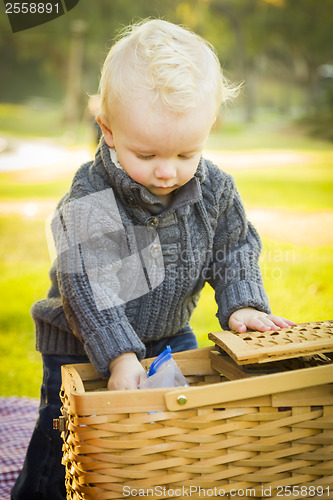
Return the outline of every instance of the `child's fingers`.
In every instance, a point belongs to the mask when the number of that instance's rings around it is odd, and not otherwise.
[[[268,315],[268,318],[276,325],[282,328],[287,328],[295,325],[295,322],[287,319],[286,318],[274,315],[270,314],[272,315]]]
[[[236,312],[230,317],[229,322],[229,326],[234,332],[242,333],[249,329],[263,332],[268,331],[274,331],[279,330],[282,328],[287,328],[295,325],[295,322],[286,319],[286,318],[278,316],[271,314],[262,313],[262,312],[243,309]]]
[[[134,377],[129,376],[127,377],[124,376],[120,377],[119,376],[113,377],[111,376],[108,382],[107,387],[109,390],[136,390],[138,387],[137,379]]]
[[[248,327],[252,329],[253,330],[255,330],[263,332],[268,331],[278,330],[281,328],[273,322],[268,316],[262,316],[259,318],[254,318],[249,322]]]
[[[269,316],[259,313],[259,315],[253,314],[249,314],[247,318],[243,318],[244,322],[239,319],[238,320],[236,315],[230,317],[229,321],[229,325],[232,330],[239,333],[244,333],[248,328],[252,330],[262,331],[262,332],[279,328],[267,317]]]
[[[229,322],[229,326],[233,331],[241,333],[244,333],[247,329],[246,325],[242,322],[236,319],[235,317],[231,316]]]

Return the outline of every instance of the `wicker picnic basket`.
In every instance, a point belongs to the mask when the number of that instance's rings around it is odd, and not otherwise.
[[[278,369],[266,362],[264,372],[258,374],[258,358],[254,376],[250,366],[243,371],[231,357],[221,352],[218,341],[215,346],[174,354],[174,358],[189,382],[190,387],[128,391],[107,391],[105,380],[101,380],[91,364],[66,365],[62,369],[63,384],[61,395],[63,406],[63,462],[66,468],[67,499],[89,499],[98,500],[142,497],[147,498],[275,498],[333,498],[333,366],[329,358],[316,363],[306,363],[302,357],[302,367],[286,366],[286,355],[282,356],[284,365]],[[142,361],[146,369],[153,360]],[[229,380],[221,372],[221,367],[227,372]]]

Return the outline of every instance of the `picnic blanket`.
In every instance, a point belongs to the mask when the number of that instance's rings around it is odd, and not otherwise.
[[[26,450],[30,440],[38,414],[39,400],[23,397],[0,397],[0,500],[10,500],[10,491],[22,467],[24,461]]]

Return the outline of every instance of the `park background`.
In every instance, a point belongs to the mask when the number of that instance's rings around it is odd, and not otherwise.
[[[45,220],[69,186],[73,174],[82,162],[93,158],[95,147],[93,120],[88,107],[89,96],[97,92],[101,65],[116,33],[130,22],[149,17],[160,17],[186,26],[200,34],[215,46],[227,77],[234,82],[243,84],[239,97],[224,108],[207,144],[205,155],[234,176],[249,218],[261,233],[263,244],[261,263],[265,285],[274,312],[299,322],[332,319],[333,263],[333,189],[333,79],[332,28],[333,4],[331,0],[199,0],[186,1],[166,0],[99,0],[95,2],[80,0],[76,7],[65,15],[46,24],[13,34],[2,3],[0,7],[0,48],[1,68],[0,91],[0,296],[0,395],[38,397],[42,371],[40,354],[35,351],[34,326],[30,317],[30,306],[37,300],[44,298],[49,287],[48,274],[50,263],[45,233]],[[191,322],[202,346],[209,345],[206,333],[219,329],[213,292],[207,285]]]

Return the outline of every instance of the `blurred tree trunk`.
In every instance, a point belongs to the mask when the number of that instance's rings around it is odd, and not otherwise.
[[[245,82],[245,89],[244,93],[245,99],[245,120],[249,122],[254,120],[256,111],[257,75],[256,65],[255,61],[257,52],[253,50],[252,41],[247,35],[246,25],[249,19],[255,14],[256,8],[255,2],[249,2],[245,0],[213,0],[211,7],[215,13],[226,18],[230,24],[235,38],[235,59],[236,71],[238,75],[238,79]]]
[[[84,35],[86,31],[86,23],[82,21],[74,21],[71,27],[71,39],[69,56],[67,88],[65,102],[65,121],[67,128],[71,131],[73,131],[79,122],[81,114],[81,103],[82,81],[82,71],[84,48]]]
[[[275,35],[272,39],[271,46],[277,48],[281,61],[287,56],[295,62],[302,61],[305,68],[301,75],[295,75],[295,80],[305,88],[307,100],[306,113],[312,113],[318,109],[317,89],[318,79],[318,69],[322,64],[329,63],[332,59],[333,32],[332,27],[333,5],[332,0],[303,0],[296,2],[292,0],[284,0],[270,9],[270,18],[269,27]]]

